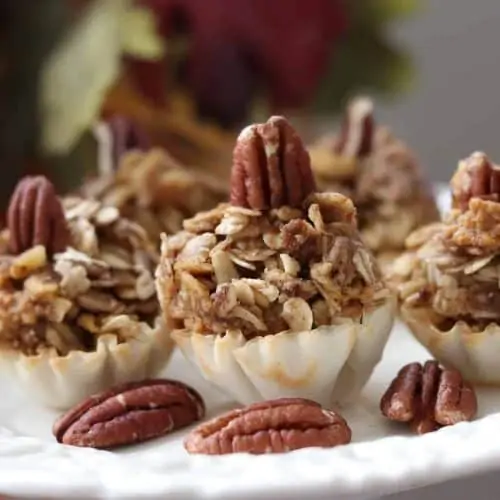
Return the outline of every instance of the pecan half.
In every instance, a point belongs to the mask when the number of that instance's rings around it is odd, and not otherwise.
[[[351,102],[348,106],[343,119],[339,135],[334,144],[334,152],[342,156],[354,158],[360,158],[369,154],[372,150],[375,127],[375,123],[373,115],[373,104],[371,100],[363,97],[359,97]]]
[[[217,455],[243,452],[255,454],[274,453],[281,453],[308,447],[331,447],[349,443],[351,439],[351,431],[346,422],[340,415],[332,411],[323,409],[319,404],[306,399],[285,398],[254,404],[242,409],[233,410],[200,425],[189,434],[184,444],[188,453]]]
[[[477,402],[476,395],[472,386],[462,379],[461,373],[454,369],[441,368],[436,361],[427,361],[423,366],[419,363],[411,363],[402,368],[381,399],[380,407],[383,415],[393,421],[409,423],[411,429],[418,434],[422,434],[436,430],[441,427],[471,420],[477,412]]]
[[[480,152],[475,152],[466,159],[460,162],[457,170],[451,180],[452,196],[453,207],[466,212],[468,208],[470,198],[480,198],[498,202],[500,199],[500,168],[492,163],[484,153]]]
[[[178,381],[156,379],[137,382],[127,383],[86,399],[57,420],[53,427],[53,433],[59,443],[76,446],[108,449],[141,442],[167,434],[203,418],[205,411],[204,403],[200,395],[193,389]]]
[[[237,141],[233,154],[233,163],[230,184],[231,188],[230,199],[232,205],[261,210],[285,206],[300,207],[307,196],[315,191],[315,183],[311,169],[309,155],[297,133],[285,118],[276,116],[269,119],[266,123],[249,126],[242,131]]]
[[[7,221],[10,237],[9,243],[11,252],[18,254],[38,245],[44,246],[49,254],[55,253],[64,250],[69,242],[70,237],[62,206],[52,183],[43,176],[29,176],[22,179],[18,184],[10,200],[7,216]]]

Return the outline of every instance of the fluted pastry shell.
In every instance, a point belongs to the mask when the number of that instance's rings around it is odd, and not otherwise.
[[[259,401],[283,397],[301,397],[311,399],[329,407],[334,403],[346,403],[354,400],[368,380],[374,368],[380,360],[393,323],[396,302],[390,297],[386,302],[364,315],[359,323],[351,319],[339,319],[335,325],[323,326],[310,331],[286,332],[260,337],[247,341],[239,331],[228,331],[224,336],[200,334],[185,329],[173,331],[172,336],[184,355],[199,371],[203,377],[241,404],[248,404]]]
[[[401,309],[401,316],[419,342],[441,363],[446,366],[451,366],[459,370],[465,379],[473,383],[493,385],[500,385],[500,326],[491,322],[482,332],[472,331],[469,325],[462,321],[455,322],[452,328],[446,331],[441,330],[432,323],[432,312],[425,308],[411,308],[404,305]]]
[[[12,349],[0,349],[0,368],[6,371],[11,377],[10,383],[19,384],[22,391],[47,406],[57,409],[67,409],[89,396],[120,383],[138,380],[154,376],[165,366],[169,359],[174,345],[166,331],[163,322],[159,321],[153,329],[143,322],[140,333],[135,337],[119,343],[116,334],[105,334],[98,337],[95,350],[90,352],[74,350],[65,356],[61,356],[52,348],[46,348],[36,355],[29,356]]]

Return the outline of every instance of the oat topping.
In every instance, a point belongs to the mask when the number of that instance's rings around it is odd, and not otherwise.
[[[379,269],[372,255],[361,242],[357,231],[355,208],[349,199],[337,193],[311,195],[306,201],[302,209],[283,207],[263,212],[224,204],[185,221],[183,231],[175,235],[163,237],[161,261],[157,273],[159,295],[165,315],[174,328],[188,328],[201,333],[223,334],[229,330],[240,330],[248,338],[286,331],[306,331],[321,325],[331,324],[344,318],[360,318],[362,312],[381,303],[389,293],[381,279]]]
[[[463,320],[475,331],[480,331],[490,323],[500,321],[500,219],[500,203],[491,200],[491,193],[478,192],[474,194],[469,193],[469,198],[465,205],[463,196],[458,197],[456,190],[463,188],[463,183],[456,183],[457,174],[452,182],[454,198],[462,200],[446,216],[442,222],[423,227],[410,235],[407,240],[408,251],[395,262],[390,281],[397,290],[403,307],[427,308],[436,326],[446,328],[458,320]],[[460,163],[458,171],[462,172],[464,162]],[[484,199],[486,193],[489,199]]]
[[[70,245],[63,251],[49,255],[43,245],[35,246],[18,255],[9,255],[6,243],[9,239],[9,229],[0,232],[0,342],[32,356],[45,347],[54,347],[61,356],[74,349],[93,350],[97,336],[113,332],[121,342],[135,336],[148,324],[152,326],[159,311],[154,286],[153,272],[159,259],[144,230],[136,224],[121,217],[115,207],[107,207],[96,201],[70,198],[63,201],[64,212],[71,239]]]
[[[83,196],[97,199],[108,205],[119,208],[121,215],[137,222],[145,228],[151,238],[156,241],[162,232],[173,234],[182,228],[182,221],[202,210],[208,209],[227,198],[227,190],[223,182],[198,171],[190,171],[179,164],[162,149],[152,149],[147,152],[131,151],[123,156],[117,172],[97,179],[86,184],[83,188]]]
[[[342,128],[336,137],[325,137],[311,147],[312,166],[317,178],[318,188],[324,191],[338,191],[352,199],[358,210],[359,226],[362,237],[369,248],[376,252],[404,249],[404,240],[412,231],[421,225],[438,219],[438,212],[432,195],[416,159],[408,147],[385,127],[375,125],[366,99],[357,100],[349,107]]]

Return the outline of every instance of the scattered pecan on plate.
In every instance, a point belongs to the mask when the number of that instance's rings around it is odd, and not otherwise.
[[[322,408],[319,404],[306,399],[294,398],[285,398],[253,404],[242,409],[233,410],[201,424],[190,433],[185,440],[185,448],[190,453],[216,455],[245,452],[254,454],[275,453],[282,453],[309,447],[332,447],[349,443],[351,439],[351,431],[345,420],[336,412]]]
[[[412,431],[419,434],[435,431],[444,426],[448,426],[473,419],[477,411],[477,400],[473,387],[463,379],[459,371],[440,367],[436,361],[431,360],[426,362],[423,366],[419,363],[410,363],[402,368],[381,399],[380,407],[383,415],[392,421],[408,423]]]
[[[205,406],[202,398],[196,391],[184,383],[171,380],[155,379],[124,384],[86,399],[63,415],[54,423],[53,433],[59,443],[75,446],[108,449],[142,442],[165,435],[201,419],[205,413]]]

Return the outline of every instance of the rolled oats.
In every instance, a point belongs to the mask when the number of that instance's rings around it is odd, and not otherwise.
[[[118,168],[114,175],[98,178],[84,185],[82,190],[85,197],[97,199],[107,206],[104,210],[100,205],[92,214],[98,226],[113,224],[118,220],[118,214],[137,222],[145,229],[152,240],[156,241],[162,232],[173,234],[181,229],[183,220],[203,210],[211,208],[228,197],[225,184],[209,177],[202,172],[191,171],[180,165],[165,152],[157,148],[145,152],[132,151],[124,155]],[[89,216],[86,211],[84,217]]]
[[[360,234],[367,245],[373,252],[403,251],[405,239],[413,230],[427,223],[438,220],[439,216],[435,201],[416,158],[406,145],[392,134],[386,127],[375,124],[370,129],[364,144],[369,145],[360,149],[364,153],[346,157],[346,148],[334,149],[339,142],[349,144],[352,139],[355,143],[359,138],[359,134],[349,138],[346,134],[353,133],[343,129],[333,137],[322,138],[312,146],[312,167],[316,174],[319,188],[328,196],[332,192],[342,193],[351,198],[358,211]],[[314,224],[320,226],[321,220],[316,213],[316,209],[311,206],[312,212],[310,217]],[[323,212],[323,220],[327,223],[327,218]]]
[[[486,322],[500,320],[500,238],[495,221],[499,220],[500,204],[493,200],[483,199],[479,196],[468,199],[467,208],[453,209],[445,216],[442,223],[434,224],[421,228],[407,237],[408,252],[403,254],[391,268],[390,285],[397,290],[400,300],[405,307],[426,308],[438,327],[448,321],[464,321],[475,331]]]
[[[340,194],[311,196],[302,210],[285,207],[264,212],[222,205],[184,222],[184,231],[163,240],[161,260],[157,276],[166,317],[176,321],[176,327],[192,329],[201,333],[223,333],[233,330],[241,331],[247,338],[287,331],[306,331],[321,325],[332,324],[339,317],[355,317],[358,321],[365,307],[371,307],[385,300],[389,293],[381,279],[380,272],[372,255],[363,247],[356,230],[356,214],[353,204]],[[207,272],[202,274],[194,267],[185,267],[186,260],[206,264]]]
[[[53,347],[62,356],[75,349],[88,350],[94,348],[98,336],[107,333],[115,333],[120,343],[136,335],[141,322],[153,323],[158,313],[158,303],[155,295],[154,270],[159,257],[144,230],[134,223],[123,219],[115,208],[104,206],[94,200],[83,200],[74,197],[63,200],[65,215],[72,236],[71,243],[64,252],[53,255],[49,261],[44,246],[36,246],[18,256],[0,255],[0,343],[5,343],[28,354],[35,354],[44,348]],[[0,240],[6,236],[5,231],[0,234]]]
[[[290,328],[290,330],[298,332],[311,330],[313,323],[313,313],[311,308],[305,300],[300,298],[290,298],[283,305],[283,309],[282,316],[288,324]]]
[[[238,274],[235,266],[233,262],[228,254],[222,250],[216,250],[211,255],[212,263],[217,284],[229,283],[233,280],[238,278]]]
[[[300,265],[298,261],[290,256],[282,253],[280,257],[284,272],[289,275],[295,277],[299,274],[300,270]]]

